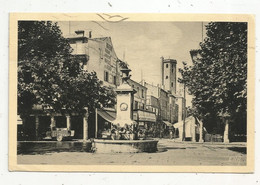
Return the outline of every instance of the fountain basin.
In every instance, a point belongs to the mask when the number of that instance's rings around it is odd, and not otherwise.
[[[91,152],[92,145],[91,141],[84,141],[80,140],[82,141],[60,141],[62,142],[56,141],[18,141],[17,144],[17,154],[41,154],[57,152]]]
[[[157,146],[158,140],[151,140],[153,139],[147,140],[110,140],[94,139],[93,145],[94,145],[96,154],[97,153],[131,153],[150,152],[156,152],[157,150]]]

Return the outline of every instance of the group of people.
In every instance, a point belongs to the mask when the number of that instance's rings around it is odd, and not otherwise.
[[[113,125],[109,128],[107,127],[103,129],[104,130],[100,132],[101,139],[123,140],[128,140],[145,139],[149,137],[153,138],[157,138],[170,137],[170,139],[171,139],[175,138],[177,133],[176,134],[175,130],[170,130],[159,128],[149,127],[139,127],[137,130],[137,126],[135,124],[129,125],[126,124],[122,127],[119,126],[121,125],[115,125],[111,124]]]
[[[119,125],[112,125],[112,129],[105,129],[102,132],[102,138],[105,139],[120,140],[133,140],[137,139],[136,134],[137,133],[136,130],[137,130],[135,125],[128,125],[126,123],[124,127],[119,127]]]

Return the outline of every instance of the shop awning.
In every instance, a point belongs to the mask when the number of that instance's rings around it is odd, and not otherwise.
[[[185,125],[186,125],[194,121],[195,121],[194,117],[190,116],[191,117],[187,117],[185,120]],[[183,120],[179,122],[173,124],[174,128],[178,128],[183,127]]]
[[[179,121],[181,122],[174,123],[173,126],[174,128],[178,128],[183,127],[183,121]]]
[[[97,109],[97,114],[103,118],[104,119],[110,122],[114,121],[116,117],[116,113],[115,112],[101,109]]]
[[[156,117],[155,113],[143,110],[136,110],[138,111],[134,112],[134,120],[135,118],[135,113],[138,118],[136,119],[139,121],[152,122],[156,122]]]
[[[163,123],[167,125],[168,127],[172,127],[173,125],[173,124],[167,121],[163,121]]]

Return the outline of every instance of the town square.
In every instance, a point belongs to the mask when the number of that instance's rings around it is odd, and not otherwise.
[[[17,95],[17,164],[50,165],[150,165],[189,166],[247,166],[247,42],[248,24],[244,22],[181,22],[167,21],[163,22],[151,21],[128,21],[129,18],[120,15],[96,14],[101,21],[18,21],[18,59],[17,74],[18,78]]]

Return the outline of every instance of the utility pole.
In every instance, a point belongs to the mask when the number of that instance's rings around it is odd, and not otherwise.
[[[203,41],[203,21],[202,23],[202,43]]]
[[[71,24],[69,20],[69,34],[68,34],[69,36],[71,32],[70,27],[71,29]]]
[[[185,141],[185,125],[186,111],[186,87],[184,82],[184,93],[183,108],[183,136],[182,140]]]

